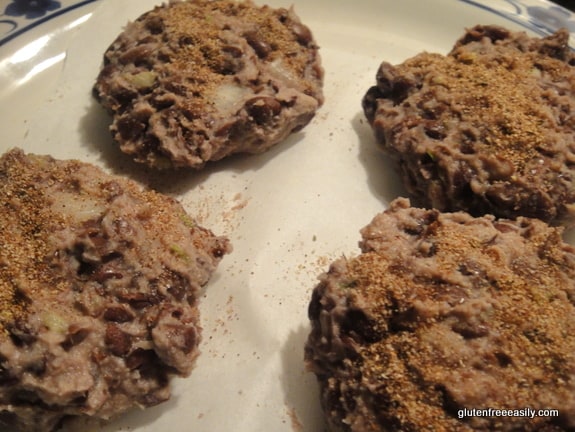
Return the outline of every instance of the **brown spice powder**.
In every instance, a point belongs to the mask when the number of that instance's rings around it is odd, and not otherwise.
[[[19,163],[11,157],[0,166],[0,174],[4,178],[0,190],[0,200],[2,207],[0,214],[0,233],[2,245],[0,249],[0,331],[5,332],[6,328],[18,320],[25,317],[28,312],[26,297],[37,297],[48,295],[61,288],[62,280],[55,275],[48,261],[53,251],[46,236],[65,221],[58,215],[51,211],[41,191],[37,186],[38,179],[28,165]],[[66,173],[62,171],[61,176],[66,178]],[[54,178],[54,182],[62,179]]]
[[[396,415],[421,426],[434,423],[444,412],[441,392],[431,390],[426,396],[426,404],[421,401],[421,386],[433,386],[433,382],[450,383],[456,373],[495,367],[500,360],[477,357],[469,359],[457,354],[458,364],[448,364],[453,359],[448,346],[443,346],[441,351],[434,352],[429,340],[449,340],[456,336],[448,324],[456,315],[452,314],[459,301],[466,302],[478,297],[491,298],[492,308],[485,312],[491,341],[484,344],[496,344],[504,360],[507,352],[513,356],[513,367],[502,366],[500,379],[509,390],[509,407],[524,400],[529,401],[532,396],[518,386],[525,377],[541,376],[541,385],[551,385],[544,377],[555,377],[569,371],[561,369],[565,359],[570,358],[575,347],[575,322],[567,322],[562,318],[572,314],[573,305],[565,299],[561,262],[564,258],[560,230],[539,230],[537,235],[524,242],[525,254],[540,257],[536,271],[519,257],[502,262],[498,253],[492,253],[498,247],[495,238],[479,240],[464,226],[441,225],[436,223],[428,228],[430,235],[425,239],[434,243],[434,255],[430,259],[434,274],[453,274],[462,263],[476,263],[478,269],[498,268],[499,280],[485,283],[475,287],[471,290],[418,274],[409,263],[410,258],[421,260],[426,258],[409,256],[393,257],[368,252],[348,261],[348,278],[351,288],[348,298],[351,309],[356,302],[359,308],[369,304],[373,331],[387,336],[374,343],[364,344],[359,348],[361,356],[356,365],[363,378],[398,402]],[[394,317],[408,312],[417,301],[424,301],[436,313],[415,319],[409,331],[392,330]],[[547,342],[534,341],[543,336]],[[450,289],[458,295],[449,294]]]
[[[155,10],[151,17],[161,17],[171,40],[179,41],[180,46],[172,60],[174,69],[185,72],[187,84],[191,86],[191,92],[198,100],[190,100],[190,111],[195,111],[194,106],[201,107],[209,104],[209,93],[230,74],[226,70],[229,54],[225,52],[230,48],[224,33],[234,27],[241,28],[256,35],[256,39],[268,46],[271,50],[265,59],[267,63],[281,58],[282,64],[293,72],[294,76],[302,76],[308,62],[307,56],[297,54],[303,51],[297,40],[297,36],[290,27],[291,23],[288,13],[285,9],[273,9],[267,6],[258,7],[249,1],[235,2],[224,0],[211,1],[197,0],[176,3]]]
[[[530,160],[540,157],[540,150],[546,150],[546,143],[543,139],[546,130],[553,127],[551,118],[544,110],[545,104],[541,102],[541,88],[537,84],[540,74],[547,73],[553,76],[567,75],[569,66],[562,61],[549,58],[546,62],[551,62],[556,65],[543,71],[537,68],[537,54],[512,56],[501,56],[498,61],[488,62],[481,56],[465,52],[455,56],[421,55],[406,62],[409,68],[418,67],[425,70],[431,62],[438,72],[427,76],[424,82],[427,87],[442,86],[460,106],[453,112],[459,112],[459,121],[471,121],[484,135],[484,140],[481,144],[493,152],[513,163],[516,170],[521,171]],[[446,122],[450,119],[440,116],[440,120]]]

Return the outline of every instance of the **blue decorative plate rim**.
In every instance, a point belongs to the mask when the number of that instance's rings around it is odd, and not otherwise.
[[[506,10],[502,7],[489,6],[490,2],[473,0],[459,0],[459,1],[488,11],[513,22],[540,35],[545,35],[552,34],[560,28],[566,28],[571,34],[575,35],[575,14],[563,7],[555,3],[538,0],[534,1],[526,0],[503,0],[498,2],[512,8],[512,11]]]
[[[13,39],[37,26],[42,24],[56,17],[90,3],[98,0],[62,1],[46,0],[33,2],[26,0],[12,0],[6,6],[4,10],[0,10],[0,47]],[[2,34],[2,27],[6,28]]]
[[[493,1],[477,0],[456,0],[490,12],[513,22],[540,35],[551,34],[561,27],[567,28],[569,32],[575,35],[575,14],[559,5],[541,0],[500,0],[501,6],[495,6]],[[35,27],[65,13],[98,0],[63,0],[59,1],[51,0],[11,0],[0,14],[0,46]],[[511,7],[511,11],[502,6]],[[3,26],[5,32],[1,34]]]

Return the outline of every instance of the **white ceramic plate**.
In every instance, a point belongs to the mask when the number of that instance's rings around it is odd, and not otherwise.
[[[129,414],[104,425],[92,424],[69,425],[66,430],[139,431],[267,431],[323,431],[315,377],[303,370],[303,348],[308,332],[307,305],[317,277],[336,256],[357,254],[358,231],[403,191],[384,157],[377,150],[359,104],[364,93],[373,82],[380,60],[396,63],[423,50],[445,53],[466,28],[478,24],[497,24],[535,34],[546,34],[563,25],[575,34],[575,15],[544,0],[401,0],[269,0],[271,6],[294,6],[299,16],[311,27],[320,46],[325,70],[325,105],[307,128],[263,155],[232,158],[201,171],[157,174],[132,163],[115,149],[107,130],[109,118],[91,97],[91,89],[104,51],[127,22],[160,2],[152,0],[45,1],[35,10],[0,0],[0,151],[17,145],[28,151],[96,163],[108,171],[125,175],[179,198],[190,212],[217,233],[230,236],[235,252],[225,258],[202,298],[203,352],[191,377],[174,381],[173,399],[163,405]]]

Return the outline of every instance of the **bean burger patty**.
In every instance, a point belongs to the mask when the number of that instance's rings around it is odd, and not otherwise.
[[[562,241],[560,228],[552,228],[538,219],[520,218],[515,221],[495,218],[491,216],[475,217],[463,212],[449,213],[412,207],[407,199],[399,199],[363,229],[360,256],[335,260],[314,290],[308,311],[312,327],[305,350],[306,364],[317,376],[321,389],[321,402],[331,431],[363,432],[388,431],[421,432],[520,431],[572,431],[575,427],[575,249]],[[459,414],[482,408],[510,410],[510,416],[463,416]],[[528,407],[535,410],[556,409],[560,415],[534,418],[518,413]]]
[[[142,188],[130,180],[109,175],[94,166],[77,161],[63,161],[14,149],[0,157],[0,429],[23,432],[51,431],[67,416],[90,416],[107,419],[134,407],[148,407],[169,399],[169,377],[189,375],[199,351],[200,329],[198,307],[199,291],[207,282],[224,254],[230,251],[229,241],[198,225],[174,199]]]
[[[307,125],[323,102],[323,74],[317,45],[309,28],[303,24],[293,9],[257,6],[250,1],[212,0],[170,1],[145,13],[133,22],[129,23],[105,53],[103,66],[94,87],[94,95],[113,116],[111,131],[122,151],[133,156],[135,160],[157,168],[189,167],[202,168],[206,162],[218,160],[235,153],[261,153]]]
[[[364,111],[382,148],[396,160],[402,180],[414,199],[423,205],[446,211],[464,210],[476,215],[489,214],[509,218],[520,216],[536,217],[554,224],[572,225],[575,221],[575,85],[575,55],[568,44],[569,33],[564,29],[544,38],[530,37],[525,32],[513,32],[497,26],[476,26],[466,31],[447,55],[422,53],[396,66],[384,61],[377,70],[376,85],[368,90],[363,100]]]

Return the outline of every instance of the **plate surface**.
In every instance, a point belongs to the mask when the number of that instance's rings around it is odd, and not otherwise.
[[[544,0],[401,0],[268,0],[270,6],[294,7],[299,16],[311,28],[319,44],[325,70],[325,104],[309,126],[263,155],[236,157],[211,165],[203,171],[159,174],[132,163],[114,147],[107,130],[110,119],[91,97],[91,88],[100,66],[103,52],[126,23],[160,2],[151,0],[43,1],[31,10],[28,2],[0,1],[0,144],[2,152],[14,146],[60,158],[76,158],[100,165],[109,172],[125,175],[180,199],[188,211],[216,233],[230,236],[235,252],[225,258],[201,299],[203,330],[202,354],[190,378],[175,380],[172,400],[162,405],[126,415],[107,424],[69,424],[66,431],[284,431],[323,431],[315,377],[303,369],[303,347],[308,334],[307,305],[318,276],[335,257],[358,254],[359,230],[396,197],[404,193],[387,161],[375,148],[373,137],[361,111],[361,98],[374,79],[376,70],[382,59],[395,64],[422,51],[446,53],[465,28],[478,24],[497,24],[536,35],[547,34],[560,27],[567,27],[575,38],[575,15]]]

